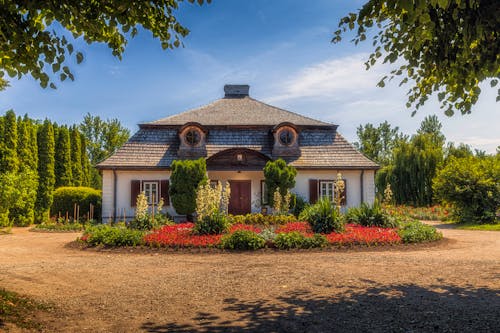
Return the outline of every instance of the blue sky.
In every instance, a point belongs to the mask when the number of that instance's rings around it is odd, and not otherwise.
[[[17,114],[28,113],[31,117],[42,119],[47,117],[57,122],[71,124],[80,122],[87,112],[106,118],[117,118],[134,133],[138,123],[150,121],[206,104],[223,96],[223,85],[227,83],[249,84],[251,97],[292,111],[339,125],[339,131],[350,141],[356,141],[356,127],[367,122],[378,124],[386,120],[406,133],[413,134],[426,114],[437,114],[443,125],[443,131],[449,141],[463,142],[491,153],[500,145],[500,104],[495,102],[496,92],[485,83],[482,96],[471,115],[449,118],[443,115],[436,101],[432,100],[413,117],[405,107],[407,87],[399,88],[396,81],[383,88],[376,88],[377,81],[389,71],[390,67],[379,65],[369,71],[365,70],[364,63],[371,49],[371,42],[366,42],[355,46],[346,39],[342,44],[330,44],[332,32],[336,30],[339,18],[361,6],[364,1],[228,0],[214,0],[212,4],[201,6],[183,3],[176,17],[192,31],[184,41],[185,47],[170,51],[163,51],[158,41],[153,39],[149,32],[141,31],[137,37],[129,42],[122,61],[113,57],[105,45],[87,45],[77,40],[74,45],[86,55],[83,63],[72,67],[76,80],[72,82],[59,83],[57,90],[43,89],[29,77],[11,83],[11,87],[0,93],[0,112],[13,108]]]

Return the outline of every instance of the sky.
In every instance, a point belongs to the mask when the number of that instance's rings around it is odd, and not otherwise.
[[[414,134],[426,115],[436,114],[443,125],[443,131],[448,141],[462,142],[492,154],[500,143],[500,103],[495,103],[496,91],[486,83],[481,86],[483,93],[471,114],[446,117],[440,109],[436,98],[432,98],[411,118],[411,111],[405,107],[408,86],[398,87],[398,79],[382,88],[375,87],[377,83],[392,67],[380,64],[366,72],[364,64],[372,48],[370,40],[356,46],[346,38],[339,44],[331,44],[331,39],[341,17],[358,9],[364,1],[319,0],[309,1],[287,0],[213,0],[211,4],[200,6],[183,2],[175,15],[192,32],[183,40],[184,48],[162,51],[159,41],[153,38],[150,32],[142,30],[136,38],[130,40],[121,61],[112,56],[106,45],[98,44],[88,45],[79,39],[74,42],[75,48],[83,52],[85,59],[82,64],[71,66],[76,80],[59,83],[57,90],[43,89],[30,77],[11,81],[11,87],[0,93],[0,114],[12,108],[18,114],[38,119],[48,118],[59,123],[73,124],[81,122],[85,114],[90,113],[105,119],[117,118],[134,133],[138,128],[137,124],[158,119],[206,104],[222,97],[224,84],[249,84],[251,97],[287,110],[339,125],[338,131],[351,142],[357,141],[356,129],[359,125],[369,123],[376,125],[386,120],[406,134]]]

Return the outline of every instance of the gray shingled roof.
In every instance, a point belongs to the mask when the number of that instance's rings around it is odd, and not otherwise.
[[[339,134],[333,129],[318,129],[316,130],[303,130],[300,134],[299,139],[301,154],[299,158],[286,158],[289,163],[298,168],[316,168],[371,169],[378,168],[377,164],[367,158],[359,152]],[[103,169],[110,168],[169,168],[173,160],[178,159],[177,151],[179,147],[176,129],[154,127],[140,129],[128,142],[109,158],[99,164],[98,167]],[[272,140],[268,129],[250,129],[246,130],[234,129],[219,130],[214,129],[209,132],[206,146],[207,158],[226,149],[241,147],[256,150],[272,158]]]
[[[334,126],[331,124],[310,118],[285,110],[264,103],[247,96],[240,98],[223,98],[215,101],[207,105],[178,114],[174,115],[145,124],[148,125],[183,125],[189,122],[197,122],[204,126],[229,125],[276,125],[285,122],[289,122],[299,126]]]

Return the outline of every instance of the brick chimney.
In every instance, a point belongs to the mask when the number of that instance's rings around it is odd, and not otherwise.
[[[224,86],[225,98],[242,98],[248,96],[249,96],[249,85],[233,85],[227,84]]]

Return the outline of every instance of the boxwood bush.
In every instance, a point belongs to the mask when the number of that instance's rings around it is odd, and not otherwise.
[[[401,225],[398,231],[398,233],[404,243],[416,243],[439,240],[443,238],[442,233],[436,230],[433,226],[428,225],[416,220],[411,221]]]
[[[102,200],[100,191],[89,187],[60,187],[54,191],[54,198],[51,210],[52,215],[60,214],[64,216],[68,212],[69,216],[73,217],[74,207],[75,203],[81,207],[79,209],[80,217],[88,216],[90,208],[90,204],[94,205],[94,219],[99,220],[101,216],[101,202]]]
[[[279,233],[274,240],[274,244],[277,248],[282,249],[307,248],[311,248],[324,247],[328,245],[328,241],[324,235],[319,234],[315,234],[311,237],[308,237],[297,231],[286,233]]]
[[[246,250],[255,250],[264,247],[266,240],[265,242],[264,238],[252,231],[246,230],[238,230],[231,234],[228,234],[222,237],[221,242],[221,247],[225,249]]]
[[[196,221],[193,231],[197,234],[201,235],[216,234],[220,234],[225,232],[228,228],[229,224],[227,216],[221,212],[213,212],[212,214],[205,216],[201,219]]]
[[[86,228],[81,239],[90,245],[95,246],[99,245],[110,246],[135,246],[143,244],[144,231],[129,229],[123,225],[115,226],[111,226],[107,224],[101,224],[103,225],[91,226]]]

